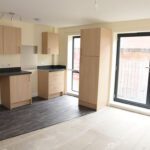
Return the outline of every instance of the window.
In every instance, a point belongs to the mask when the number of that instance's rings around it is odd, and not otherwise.
[[[80,36],[69,36],[68,39],[68,51],[67,68],[67,93],[73,94],[74,95],[78,95],[79,89],[79,74],[80,58]]]
[[[150,33],[130,33],[126,34],[118,34],[117,47],[116,71],[114,100],[120,102],[138,106],[143,107],[150,108]]]
[[[73,41],[72,56],[72,91],[79,92],[79,73],[80,59],[80,38],[79,36],[75,36],[73,37]]]

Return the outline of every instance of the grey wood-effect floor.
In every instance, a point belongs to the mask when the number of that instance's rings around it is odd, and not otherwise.
[[[28,105],[13,109],[12,111],[8,110],[1,106],[0,107],[0,140],[2,140],[19,135],[27,133],[56,124],[78,117],[94,112],[93,110],[84,107],[78,106],[78,99],[74,97],[65,95],[60,97],[55,98],[48,100],[43,100],[39,98],[35,98],[33,99],[33,103],[32,105]]]

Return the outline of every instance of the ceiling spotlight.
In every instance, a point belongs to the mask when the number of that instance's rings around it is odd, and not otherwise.
[[[13,12],[8,12],[9,16],[10,14],[11,20],[12,21],[13,20],[15,15],[17,15]]]
[[[37,22],[41,20],[38,18],[34,18],[34,22],[35,21]]]
[[[14,16],[16,14],[13,12],[8,12],[9,15]]]
[[[0,12],[0,19],[6,18],[10,18],[12,22],[14,19],[22,21],[22,17],[19,15],[13,12]]]

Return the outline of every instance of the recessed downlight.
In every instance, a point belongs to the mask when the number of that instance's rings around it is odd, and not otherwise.
[[[8,12],[8,14],[12,16],[17,15],[13,12]]]
[[[37,22],[41,20],[38,18],[34,18],[34,21],[38,21]]]

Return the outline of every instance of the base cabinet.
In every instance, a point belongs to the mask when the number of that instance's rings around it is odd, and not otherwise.
[[[2,88],[1,89],[1,93],[2,105],[10,109],[21,106],[27,104],[31,104],[32,102],[31,90],[31,86],[30,75],[15,75],[17,76],[12,76],[2,77],[1,80],[1,87],[4,87]]]
[[[58,96],[63,95],[65,87],[65,71],[58,71],[54,72],[44,71],[38,71],[38,96],[47,99],[49,98]]]

